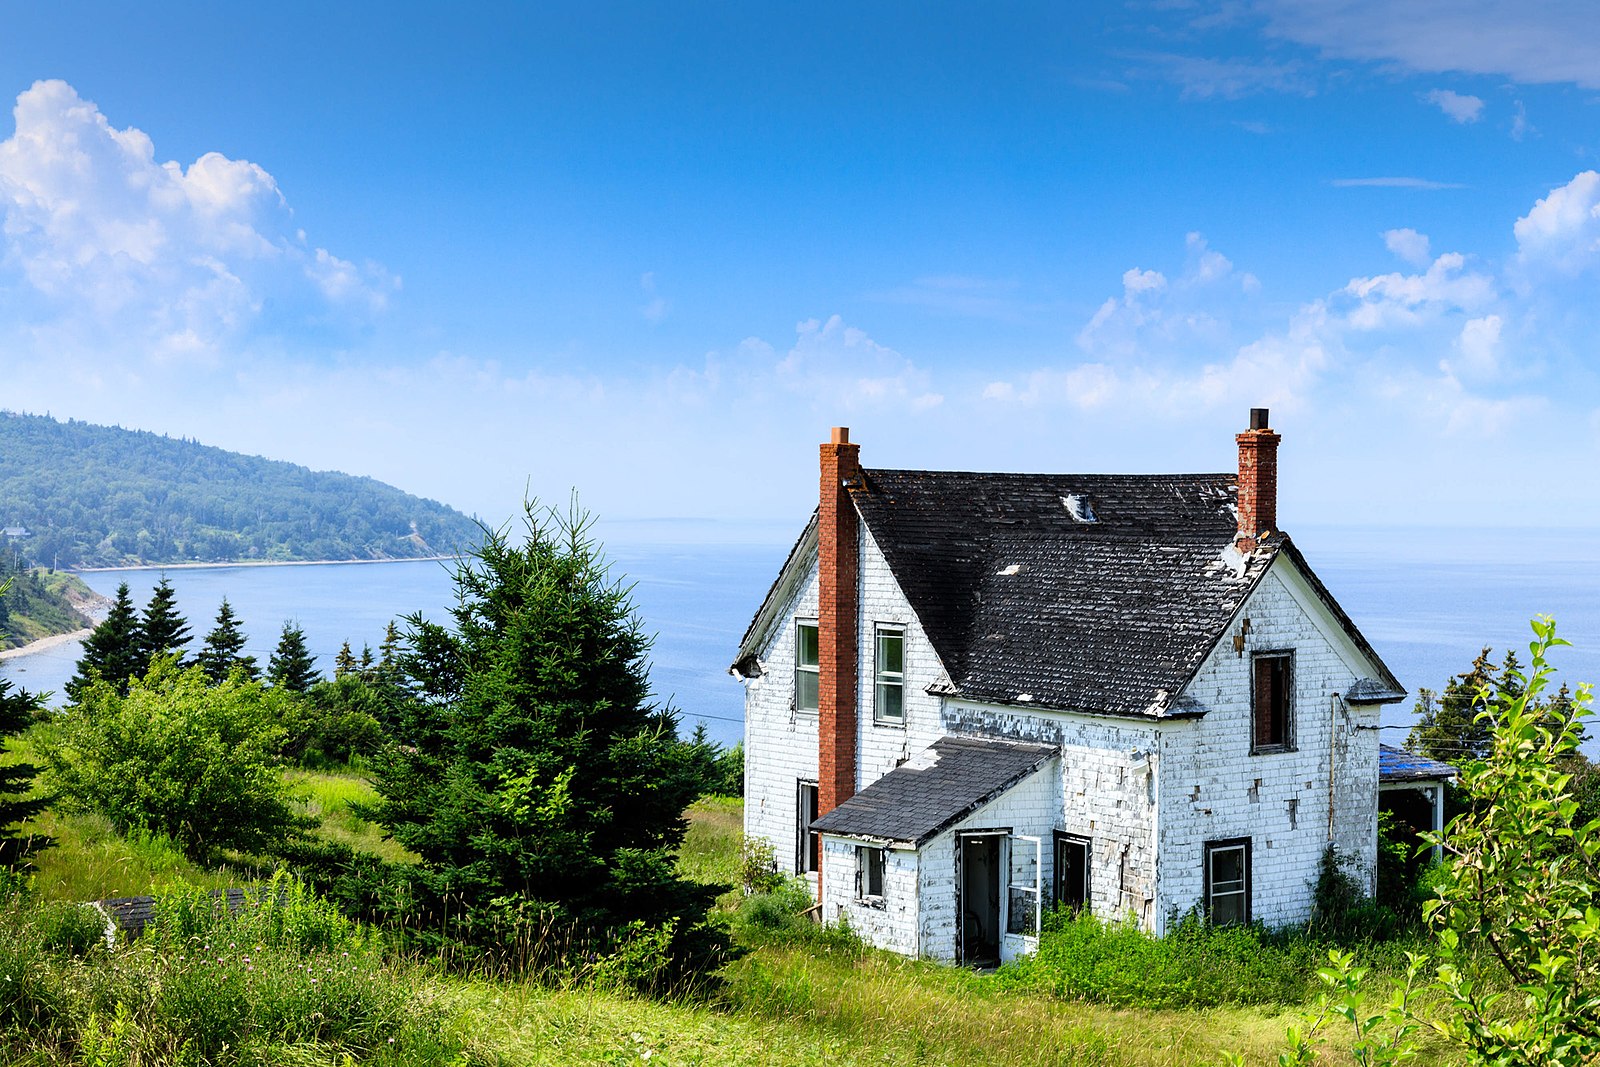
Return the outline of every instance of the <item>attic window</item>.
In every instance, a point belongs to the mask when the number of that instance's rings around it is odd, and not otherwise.
[[[1088,495],[1075,493],[1060,498],[1063,504],[1075,522],[1082,524],[1093,524],[1099,521]]]
[[[795,679],[794,708],[799,712],[816,713],[819,705],[819,658],[818,625],[816,621],[798,620],[796,626]]]
[[[1256,753],[1279,752],[1292,750],[1292,655],[1286,651],[1257,654],[1253,659],[1252,696],[1252,751]]]

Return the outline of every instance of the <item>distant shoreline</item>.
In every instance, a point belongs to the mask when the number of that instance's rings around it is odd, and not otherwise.
[[[20,647],[10,649],[0,650],[0,661],[17,658],[87,637],[93,630],[86,628],[67,633],[53,635],[38,639]]]
[[[432,556],[385,559],[343,560],[264,561],[196,562],[133,565],[102,567],[86,567],[70,568],[71,573],[96,573],[114,571],[154,571],[227,568],[238,567],[275,567],[384,564],[408,562],[449,561],[457,558],[452,555],[436,555]]]

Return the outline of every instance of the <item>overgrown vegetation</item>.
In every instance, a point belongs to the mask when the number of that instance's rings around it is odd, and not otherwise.
[[[154,921],[139,940],[107,946],[102,917],[83,906],[39,900],[12,882],[0,898],[0,1053],[14,1065],[265,1064],[292,1062],[457,1065],[485,1062],[454,1025],[437,985],[418,969],[389,956],[371,932],[352,924],[291,880],[279,877],[249,893],[244,907],[233,913],[205,891],[171,887],[159,900]]]

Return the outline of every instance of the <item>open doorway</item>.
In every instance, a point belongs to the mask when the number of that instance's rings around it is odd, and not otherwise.
[[[959,944],[961,964],[993,967],[1000,962],[1001,907],[1000,879],[1001,873],[1001,843],[1005,835],[1000,830],[959,835],[957,848],[960,915]]]

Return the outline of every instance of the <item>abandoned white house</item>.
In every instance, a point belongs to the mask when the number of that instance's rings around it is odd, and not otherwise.
[[[770,840],[784,865],[811,878],[825,921],[847,920],[870,943],[910,955],[973,963],[1008,959],[1033,947],[1041,909],[1054,900],[1163,931],[1171,915],[1199,906],[1216,921],[1300,922],[1309,915],[1317,863],[1330,843],[1369,875],[1375,863],[1379,763],[1378,706],[1403,699],[1403,688],[1276,524],[1277,435],[1259,408],[1238,441],[1237,475],[1030,475],[868,469],[843,428],[821,447],[821,503],[751,623],[733,668],[746,685],[746,833]]]

